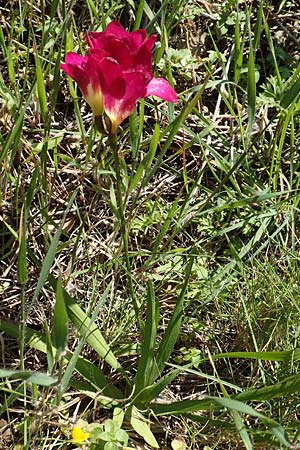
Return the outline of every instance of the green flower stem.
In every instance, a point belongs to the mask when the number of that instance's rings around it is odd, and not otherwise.
[[[123,201],[123,192],[122,185],[121,168],[119,159],[118,146],[117,138],[115,134],[109,134],[109,143],[112,150],[115,164],[115,168],[117,187],[117,203],[119,214],[119,220],[122,237],[123,247],[124,254],[127,273],[127,277],[129,290],[130,294],[133,304],[138,324],[141,326],[141,322],[139,312],[139,306],[135,294],[132,278],[128,244],[129,232],[128,227],[126,223],[125,216],[125,205]]]

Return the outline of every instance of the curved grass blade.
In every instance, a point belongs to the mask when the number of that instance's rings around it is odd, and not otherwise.
[[[283,107],[281,108],[287,109],[292,103],[296,101],[298,96],[299,96],[300,90],[300,81],[298,80],[294,82],[290,89],[286,92],[281,101],[280,104]]]
[[[293,349],[279,352],[233,352],[223,353],[212,355],[212,360],[223,358],[232,358],[253,359],[269,361],[289,361],[291,360],[296,361],[300,359],[300,348]]]
[[[265,386],[261,388],[255,389],[250,389],[235,395],[234,399],[242,401],[248,401],[252,400],[261,401],[269,400],[280,397],[287,397],[291,394],[293,394],[300,391],[300,373],[287,378],[279,382],[272,385]]]
[[[62,228],[68,213],[74,201],[77,194],[77,190],[75,190],[71,196],[68,203],[61,222],[53,238],[44,260],[39,277],[32,299],[26,312],[27,318],[38,296],[48,277],[55,257],[58,244],[60,239]]]
[[[58,359],[60,355],[64,352],[67,346],[68,336],[68,317],[64,301],[61,282],[61,278],[59,277],[56,288],[56,300],[54,308],[54,335],[53,342],[56,349],[56,359]]]
[[[281,425],[277,422],[256,411],[254,408],[240,401],[232,399],[212,397],[207,397],[201,400],[186,400],[179,402],[175,402],[168,404],[161,404],[157,403],[152,405],[152,409],[155,415],[159,416],[162,415],[184,415],[198,411],[205,410],[211,410],[211,408],[227,408],[238,412],[244,414],[259,418],[270,430],[272,434],[276,437],[281,444],[288,448],[292,448],[287,434]]]
[[[250,415],[250,416],[259,418],[270,430],[282,445],[288,448],[291,448],[291,444],[287,435],[287,434],[283,428],[279,423],[272,419],[268,418],[264,415],[258,412],[250,406],[244,403],[237,400],[232,399],[222,398],[209,397],[213,403],[219,406],[227,408],[231,410],[237,411],[244,414]]]
[[[122,398],[121,392],[114,386],[109,383],[102,371],[91,362],[81,357],[79,357],[76,363],[75,369],[84,379],[88,381],[90,387],[88,388],[92,391],[96,389],[100,391],[105,395],[112,398]],[[28,346],[34,348],[46,354],[47,350],[46,338],[40,333],[26,326],[25,339]],[[0,320],[0,330],[17,339],[19,335],[19,326],[15,324],[6,321]],[[75,389],[78,385],[76,378],[71,378],[70,383]],[[66,362],[70,361],[72,355],[68,352],[64,357]],[[88,389],[86,385],[84,389]],[[54,353],[55,349],[52,350]]]
[[[153,399],[157,398],[162,391],[178,376],[181,370],[174,370],[162,377],[155,383],[147,386],[142,390],[133,398],[132,403],[135,404],[143,404],[143,406],[150,403]]]
[[[194,261],[194,257],[190,255],[189,260],[187,265],[185,279],[180,293],[177,300],[175,308],[166,330],[164,334],[157,353],[155,359],[155,364],[149,377],[149,383],[153,383],[161,374],[173,350],[178,338],[181,326],[183,309],[183,304],[184,298],[188,285],[192,268]]]
[[[149,382],[149,375],[151,374],[154,361],[153,360],[153,354],[157,332],[157,324],[158,308],[155,299],[155,295],[153,285],[149,280],[148,284],[147,301],[147,311],[146,320],[143,333],[143,342],[141,348],[141,355],[139,361],[136,375],[135,380],[135,394],[137,394],[146,387],[148,386]]]
[[[81,336],[83,336],[88,344],[96,351],[98,355],[102,358],[113,368],[117,370],[121,368],[120,364],[112,352],[110,348],[96,324],[93,321],[82,309],[76,302],[76,300],[68,294],[66,290],[62,287],[63,296],[69,318],[75,326]],[[57,287],[57,281],[51,274],[49,277],[49,281],[55,291]],[[103,295],[104,299],[108,295],[110,286],[109,286]]]
[[[12,370],[0,369],[0,378],[8,378],[11,380],[24,380],[24,381],[39,385],[46,386],[52,386],[56,384],[57,383],[57,379],[51,376],[44,373],[34,372],[23,370],[25,371]]]

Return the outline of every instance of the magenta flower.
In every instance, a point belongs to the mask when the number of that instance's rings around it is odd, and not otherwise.
[[[154,95],[164,100],[175,103],[177,99],[176,93],[166,80],[162,78],[154,78],[151,71],[152,61],[152,49],[156,39],[155,34],[147,38],[145,29],[132,32],[127,32],[118,22],[114,21],[109,24],[104,32],[89,32],[87,38],[90,49],[86,55],[82,56],[71,52],[66,55],[65,63],[60,66],[70,77],[76,81],[85,99],[92,109],[95,116],[102,115],[104,111],[111,121],[111,133],[116,133],[118,127],[133,111],[139,99]]]

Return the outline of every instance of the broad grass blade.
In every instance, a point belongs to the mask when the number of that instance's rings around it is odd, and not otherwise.
[[[198,411],[205,410],[210,410],[214,407],[219,408],[227,408],[238,412],[244,414],[259,418],[270,430],[274,436],[276,436],[279,442],[286,447],[291,448],[291,445],[284,429],[279,423],[272,419],[270,419],[258,412],[250,406],[237,400],[224,398],[211,397],[207,397],[201,400],[187,400],[165,404],[156,403],[151,405],[154,414],[158,416],[163,415],[179,415],[184,414],[184,415]]]
[[[203,410],[211,410],[211,401],[205,398],[198,400],[186,400],[175,402],[169,403],[152,403],[151,408],[154,414],[158,416],[165,415],[176,415],[187,414]]]
[[[30,304],[27,311],[27,316],[28,316],[37,298],[49,275],[56,253],[57,247],[59,243],[60,238],[63,224],[70,209],[74,201],[77,194],[77,190],[75,190],[71,196],[63,216],[62,221],[55,234],[53,238],[47,253],[44,260],[36,287]]]
[[[104,395],[113,398],[122,398],[122,395],[120,391],[112,385],[110,385],[102,371],[91,362],[81,357],[79,357],[76,363],[75,369],[83,378],[89,382],[90,390],[92,391],[96,389],[101,391]],[[30,347],[47,354],[47,349],[46,338],[38,332],[26,326],[25,335],[26,342]],[[15,324],[6,321],[0,320],[0,330],[17,339],[19,335],[19,326]],[[71,378],[70,385],[77,387],[77,380]],[[71,354],[67,353],[64,357],[67,363],[71,358]],[[52,352],[56,351],[53,347]]]
[[[134,397],[132,403],[137,404],[141,404],[144,406],[152,401],[159,396],[160,393],[178,376],[181,371],[179,368],[178,370],[172,371],[162,377],[155,383],[151,385],[147,386]]]
[[[280,352],[233,352],[223,353],[212,355],[212,359],[227,358],[232,358],[253,359],[269,361],[291,361],[291,360],[295,361],[300,359],[300,348],[295,348],[297,349],[288,350]]]
[[[46,374],[37,372],[24,371],[0,369],[0,378],[8,378],[12,380],[23,380],[27,382],[44,386],[52,386],[56,384],[57,383],[57,379]]]
[[[248,142],[249,142],[253,126],[255,120],[256,102],[256,90],[255,67],[255,59],[252,41],[251,37],[251,33],[250,22],[248,14],[247,15],[248,20],[249,42],[249,48],[248,71],[247,87],[248,107]]]
[[[135,379],[135,394],[137,394],[143,389],[148,386],[149,382],[149,377],[153,369],[153,354],[157,332],[157,324],[158,308],[155,299],[155,295],[153,285],[149,280],[148,284],[147,301],[147,311],[146,320],[143,332],[143,342],[141,348],[141,354],[139,362]]]
[[[284,429],[279,423],[272,419],[267,418],[267,417],[260,413],[250,406],[242,402],[233,399],[221,398],[209,397],[212,401],[216,405],[240,412],[241,413],[249,415],[255,417],[259,418],[270,430],[277,438],[280,443],[287,448],[291,448],[291,444],[287,435]]]
[[[106,361],[112,368],[117,369],[121,368],[120,364],[110,349],[110,348],[99,329],[92,319],[82,309],[76,302],[76,300],[68,294],[66,290],[62,287],[63,296],[69,318],[75,326],[81,336],[83,336],[88,344],[96,351],[98,355]],[[57,280],[53,276],[49,276],[50,285],[56,290]],[[110,285],[105,291],[102,297],[103,301],[105,300],[109,292]]]
[[[56,348],[56,358],[58,359],[60,355],[64,352],[67,346],[68,336],[68,316],[66,308],[62,289],[61,278],[59,277],[57,282],[56,289],[56,300],[54,310],[54,335],[53,342]]]
[[[299,97],[300,89],[300,81],[298,80],[296,81],[295,81],[291,87],[283,97],[280,103],[280,105],[283,107],[281,108],[287,109],[295,100],[296,102],[298,95]]]
[[[178,338],[181,326],[182,317],[183,309],[183,304],[184,298],[188,285],[193,264],[194,258],[190,255],[186,270],[186,274],[183,286],[177,300],[175,308],[171,318],[161,342],[156,356],[151,375],[149,378],[149,383],[153,383],[158,377],[162,372],[173,350]]]
[[[235,399],[242,401],[247,401],[254,400],[259,401],[270,400],[274,398],[283,397],[287,397],[295,393],[300,391],[300,374],[297,374],[272,385],[265,386],[261,388],[255,389],[250,389],[240,393],[234,396],[234,400]]]

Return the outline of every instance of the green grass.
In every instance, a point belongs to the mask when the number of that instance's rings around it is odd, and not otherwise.
[[[1,339],[0,440],[2,449],[71,449],[77,447],[94,449],[140,448],[271,449],[299,447],[299,234],[299,51],[292,37],[299,34],[296,2],[282,2],[275,6],[265,2],[211,2],[176,0],[130,2],[92,0],[63,2],[11,2],[1,8],[0,44],[3,56],[0,77],[0,150],[1,172],[0,211],[0,321]],[[134,114],[124,122],[115,140],[97,132],[91,112],[74,83],[60,72],[60,63],[68,51],[86,52],[85,32],[103,30],[110,20],[119,20],[129,30],[142,28],[159,36],[153,59],[156,76],[165,76],[174,87],[180,99],[175,106],[152,98],[140,101]],[[71,442],[74,423],[91,435],[86,443]],[[282,25],[289,33],[277,33]]]

